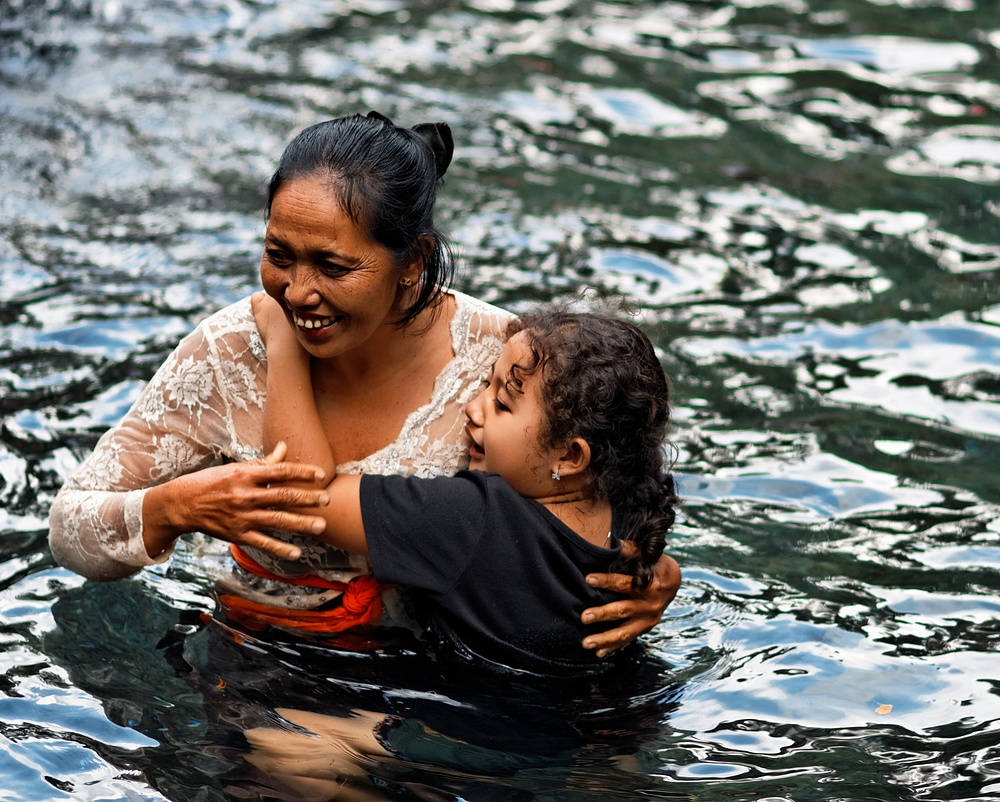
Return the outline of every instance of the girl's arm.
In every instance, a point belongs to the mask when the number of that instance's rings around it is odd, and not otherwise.
[[[287,461],[318,467],[331,480],[327,488],[328,504],[307,512],[324,518],[326,527],[313,537],[342,550],[367,556],[368,552],[360,508],[360,475],[337,475],[335,459],[316,407],[311,377],[311,357],[298,342],[280,306],[269,295],[254,296],[254,314],[267,351],[267,387],[262,431],[264,450],[269,451],[282,443],[287,444]]]
[[[288,448],[286,459],[291,462],[306,463],[320,467],[330,479],[336,476],[336,463],[318,414],[312,388],[310,355],[299,344],[283,312],[274,300],[265,294],[254,297],[254,314],[266,348],[267,362],[266,397],[262,428],[264,452],[272,450],[279,442],[285,442]]]

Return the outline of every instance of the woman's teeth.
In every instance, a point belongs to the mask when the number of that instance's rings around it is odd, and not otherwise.
[[[319,329],[331,325],[339,319],[338,317],[331,317],[320,319],[314,319],[306,320],[294,314],[292,316],[296,325],[302,328],[309,329]]]

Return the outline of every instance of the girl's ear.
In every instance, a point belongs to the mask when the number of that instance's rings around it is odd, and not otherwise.
[[[589,444],[583,438],[577,437],[571,440],[560,450],[562,453],[553,465],[553,473],[558,468],[559,477],[565,477],[583,473],[588,469],[591,458],[591,452]]]

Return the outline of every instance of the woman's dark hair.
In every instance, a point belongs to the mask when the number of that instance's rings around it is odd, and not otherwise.
[[[513,365],[509,379],[519,388],[525,375],[540,375],[540,395],[547,422],[542,443],[551,449],[578,436],[588,443],[592,455],[585,477],[585,492],[595,500],[609,500],[616,515],[624,515],[623,536],[635,543],[637,555],[626,564],[636,590],[646,588],[652,576],[652,568],[664,550],[666,533],[674,521],[678,501],[672,476],[665,467],[663,450],[669,419],[669,391],[667,378],[648,337],[634,325],[625,321],[589,313],[556,310],[524,315],[508,324],[507,338],[525,331],[531,356],[530,364]]]
[[[269,183],[265,211],[269,219],[276,192],[288,182],[302,177],[321,176],[327,178],[334,197],[350,219],[365,230],[373,240],[389,250],[398,265],[413,256],[415,249],[423,251],[424,267],[415,302],[403,311],[397,325],[406,326],[425,309],[434,306],[451,281],[454,269],[454,259],[449,243],[434,225],[434,209],[438,182],[451,162],[453,142],[449,127],[443,123],[420,124],[411,129],[398,127],[376,111],[365,116],[355,115],[321,122],[302,131],[287,146]],[[420,235],[428,235],[433,241],[433,248],[426,249]]]

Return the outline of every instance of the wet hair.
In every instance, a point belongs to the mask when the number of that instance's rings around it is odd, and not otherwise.
[[[286,147],[268,186],[265,213],[269,220],[276,192],[285,184],[296,179],[316,176],[327,177],[332,195],[350,219],[365,230],[371,239],[389,250],[398,266],[415,254],[414,250],[423,250],[424,269],[414,303],[402,311],[398,326],[410,324],[424,309],[435,306],[454,275],[454,259],[449,243],[433,222],[438,182],[450,164],[454,144],[449,127],[443,123],[427,123],[408,128],[398,127],[377,111],[324,121],[301,131]],[[433,241],[433,248],[425,248],[419,236],[427,234]]]
[[[664,446],[669,420],[669,390],[667,378],[648,337],[631,322],[589,313],[557,310],[524,315],[508,324],[507,339],[522,331],[527,335],[530,363],[513,365],[507,381],[520,391],[525,375],[540,375],[540,397],[546,421],[541,444],[552,449],[579,436],[588,443],[592,455],[585,477],[584,492],[593,500],[608,500],[617,516],[624,515],[623,536],[637,546],[637,556],[623,565],[633,576],[633,587],[640,591],[650,583],[652,568],[664,550],[666,533],[674,521],[677,500],[673,478],[664,465]]]

